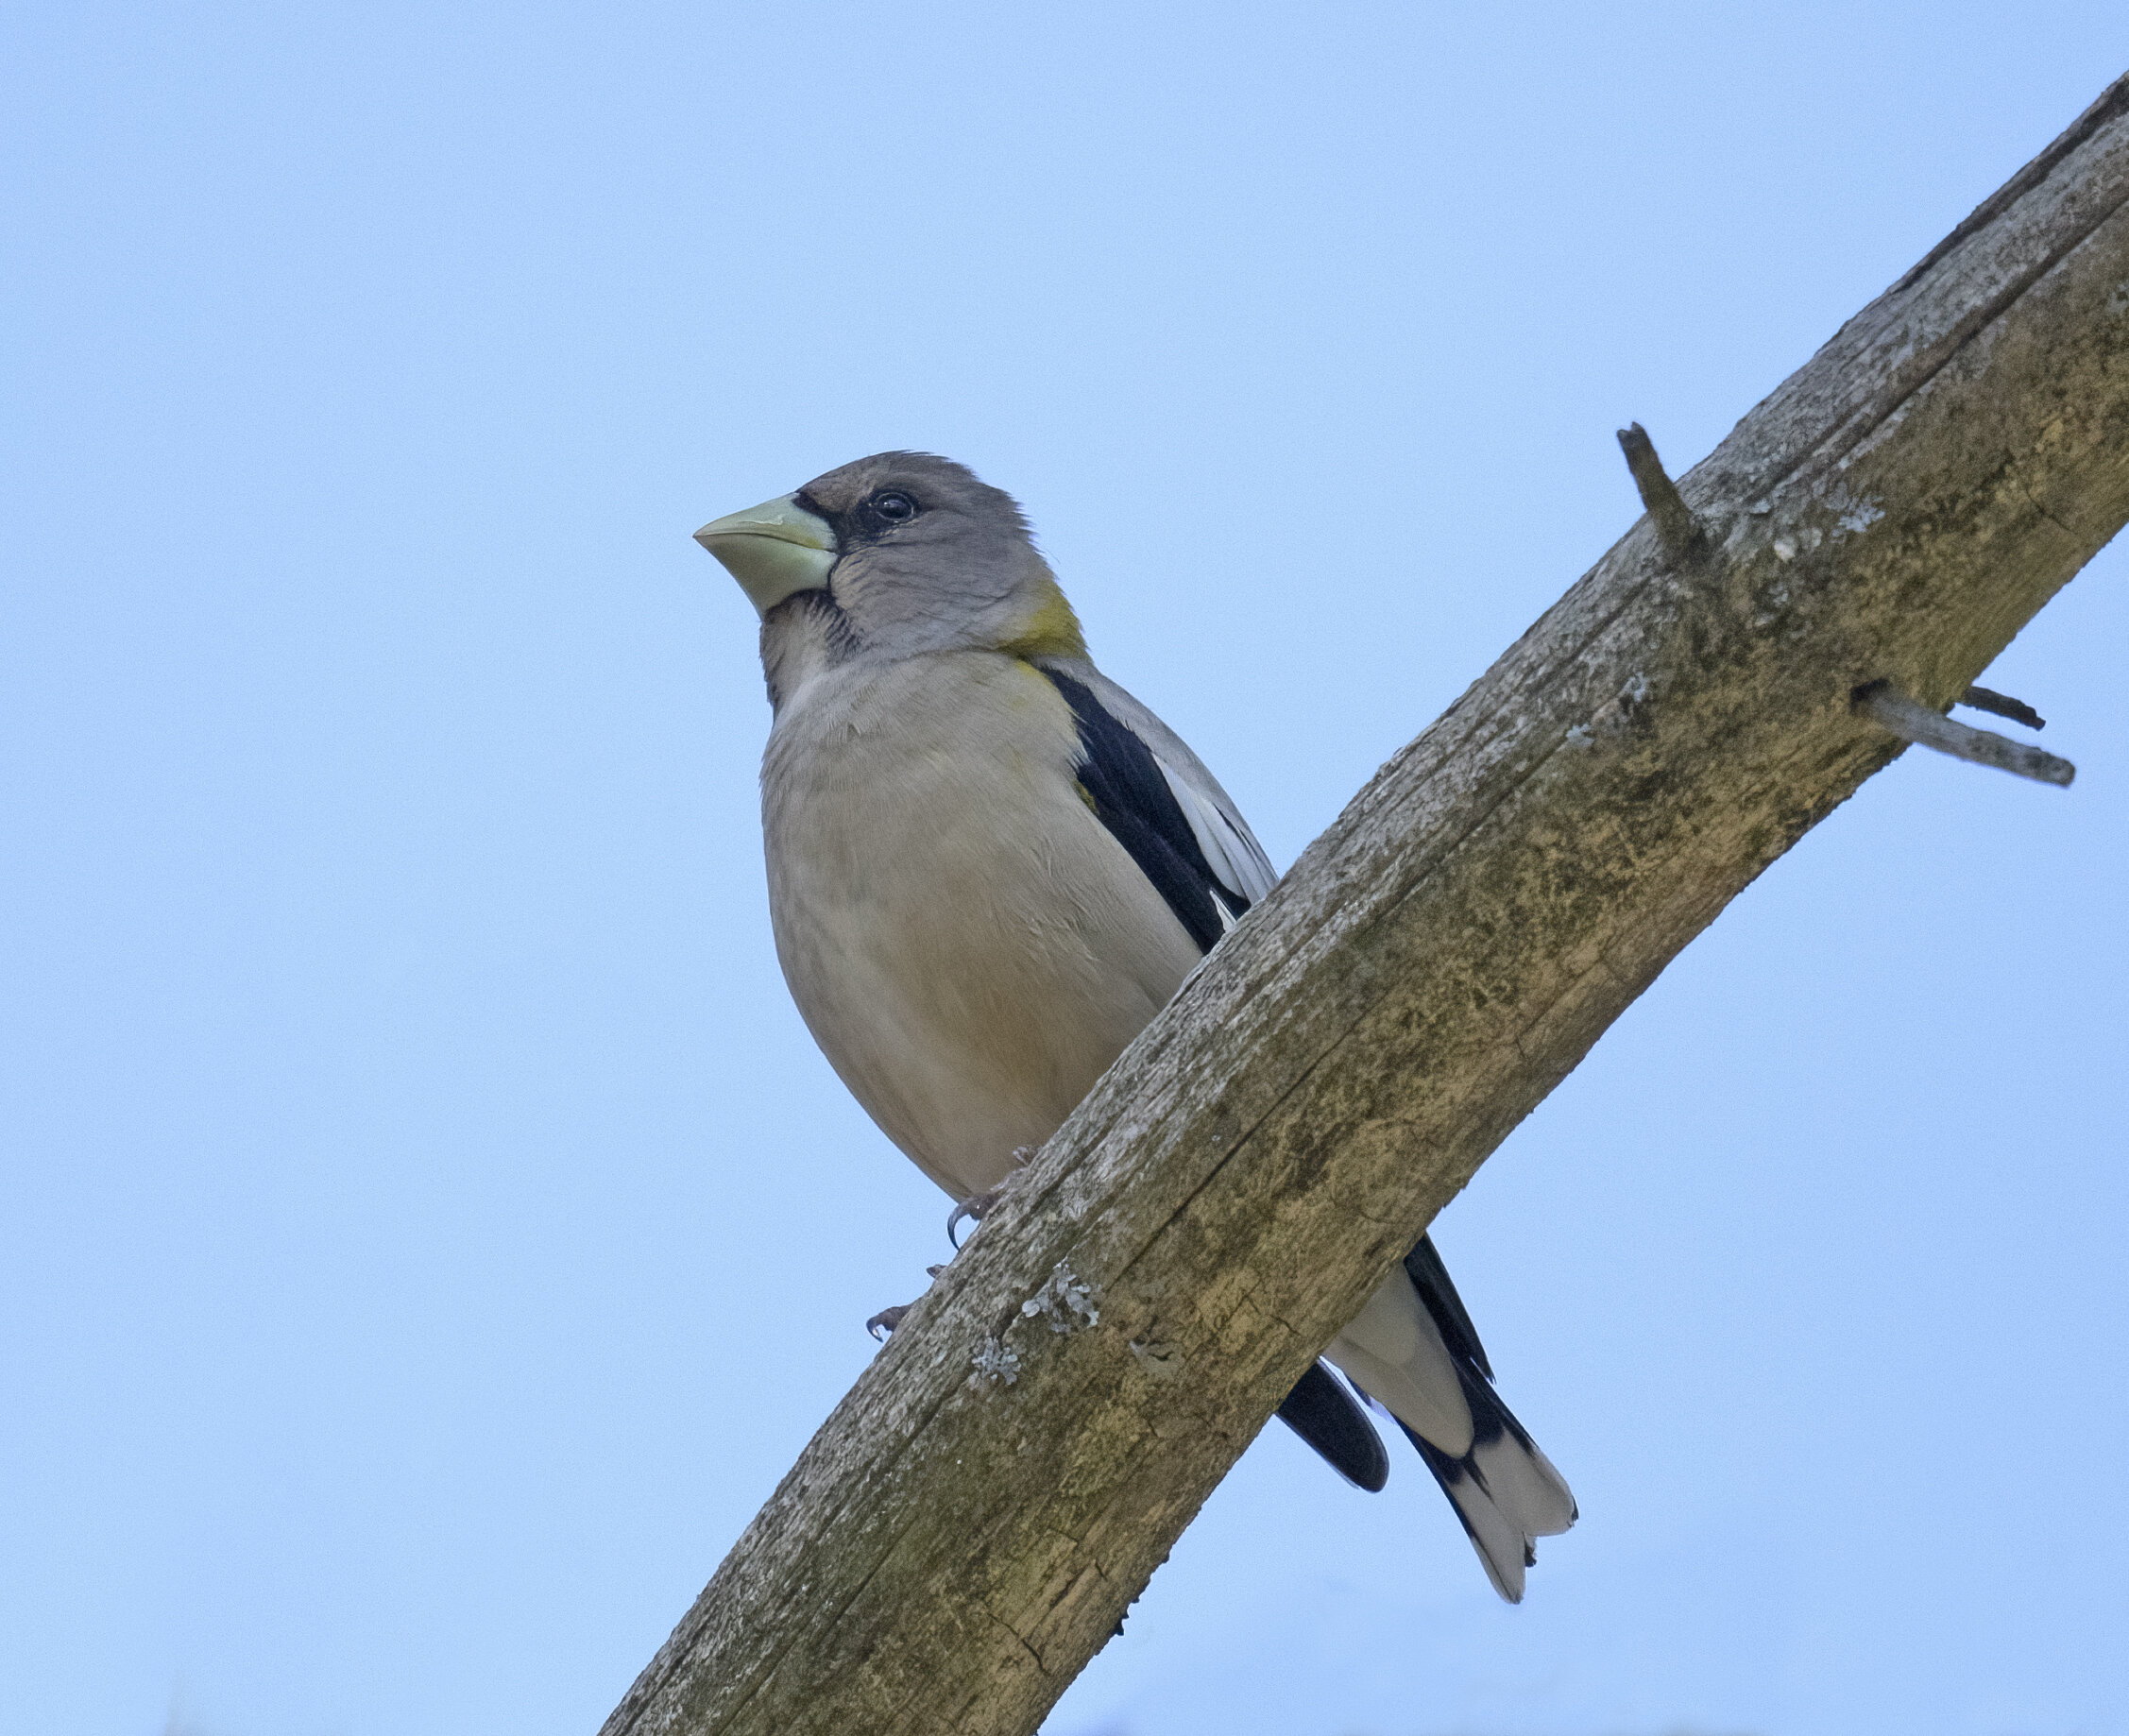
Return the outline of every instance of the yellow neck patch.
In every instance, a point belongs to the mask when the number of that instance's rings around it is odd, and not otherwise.
[[[1016,657],[1057,656],[1085,657],[1086,648],[1081,625],[1062,588],[1047,573],[1039,583],[1037,603],[1012,638],[999,645],[998,650]]]

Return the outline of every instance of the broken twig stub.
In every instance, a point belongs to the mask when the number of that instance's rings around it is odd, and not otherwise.
[[[1967,706],[2001,716],[2035,730],[2045,729],[2046,721],[2034,707],[2022,701],[1989,689],[1976,685],[1967,687],[1958,703]]]
[[[2073,763],[2035,747],[1953,721],[1903,695],[1882,681],[1857,689],[1851,700],[1852,710],[1905,740],[1974,763],[1992,766],[2038,782],[2068,788],[2076,774]]]
[[[1654,521],[1667,553],[1675,560],[1683,560],[1695,552],[1701,539],[1700,526],[1666,471],[1645,430],[1637,420],[1616,434],[1646,511]]]

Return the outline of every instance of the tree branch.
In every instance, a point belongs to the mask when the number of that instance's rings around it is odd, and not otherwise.
[[[1672,559],[1644,519],[1357,797],[1080,1106],[843,1401],[605,1727],[622,1732],[1030,1732],[1095,1650],[1283,1394],[1439,1208],[1690,938],[1802,834],[1904,748],[1849,703],[1875,682],[1941,711],[2129,516],[2129,78],[1745,419],[1676,489],[1702,540],[1690,564]]]

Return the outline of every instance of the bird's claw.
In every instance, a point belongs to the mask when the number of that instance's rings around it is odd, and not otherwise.
[[[979,1222],[997,1203],[1004,1192],[1004,1183],[959,1201],[949,1216],[946,1232],[950,1245],[958,1251],[962,1245],[955,1233],[963,1219]]]
[[[884,1341],[885,1336],[897,1330],[914,1303],[888,1307],[870,1318],[865,1323],[865,1331],[877,1341]]]
[[[898,1329],[915,1302],[887,1307],[865,1321],[865,1329],[876,1341],[884,1341],[884,1335],[890,1335]],[[934,1282],[945,1268],[941,1265],[933,1265],[927,1268],[928,1274]]]

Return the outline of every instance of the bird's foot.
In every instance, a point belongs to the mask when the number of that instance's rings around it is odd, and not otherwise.
[[[884,1337],[897,1329],[913,1306],[914,1302],[891,1306],[869,1318],[865,1323],[865,1331],[877,1341],[884,1341]]]
[[[949,1242],[958,1251],[962,1244],[955,1233],[963,1219],[979,1222],[995,1208],[1004,1194],[1003,1183],[959,1201],[949,1216],[945,1229]]]
[[[958,1251],[962,1245],[955,1234],[963,1219],[979,1222],[996,1207],[1013,1178],[1010,1172],[1006,1179],[995,1186],[961,1200],[949,1216],[946,1228],[949,1243]],[[1014,1172],[1035,1157],[1036,1148],[1020,1147],[1012,1151],[1011,1160]]]
[[[890,1306],[872,1317],[865,1322],[865,1331],[877,1341],[884,1341],[884,1336],[897,1330],[915,1303]],[[936,1280],[945,1268],[939,1264],[927,1268],[928,1277]]]

